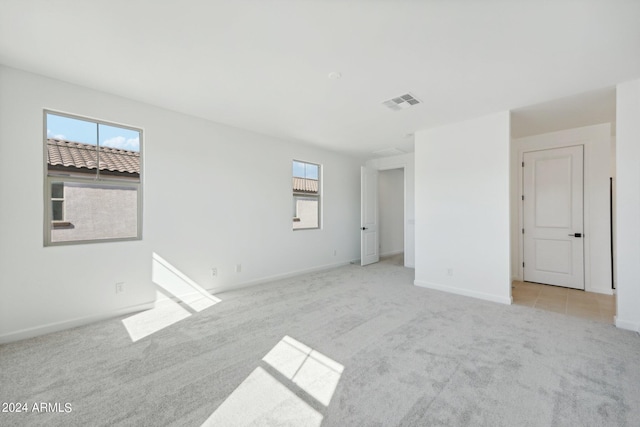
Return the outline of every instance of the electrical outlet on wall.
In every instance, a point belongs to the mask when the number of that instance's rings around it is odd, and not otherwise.
[[[240,264],[236,264],[236,265],[235,269],[236,273],[240,273],[242,270],[242,265]]]
[[[117,282],[115,285],[115,290],[116,294],[118,294],[124,292],[125,288],[124,287],[125,283],[123,282]]]
[[[449,276],[453,276],[453,268],[448,268],[447,271],[447,275]]]
[[[216,267],[212,267],[211,271],[212,277],[216,277],[218,275],[218,271]]]

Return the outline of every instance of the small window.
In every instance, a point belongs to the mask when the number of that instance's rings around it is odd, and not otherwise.
[[[292,180],[293,186],[293,230],[320,228],[320,166],[321,165],[293,160],[293,176]]]
[[[64,183],[52,183],[52,189],[51,187],[52,196],[51,200],[52,204],[52,221],[64,221]]]
[[[141,146],[142,130],[70,115],[45,111],[45,200],[45,245],[122,240],[141,239]]]

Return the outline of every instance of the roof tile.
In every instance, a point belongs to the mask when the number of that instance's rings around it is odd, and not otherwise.
[[[55,139],[47,139],[47,160],[49,165],[54,166],[74,167],[80,169],[95,170],[97,166],[97,151],[95,145],[81,143]],[[99,169],[115,172],[119,172],[136,174],[140,174],[140,153],[132,151],[125,150],[107,147],[100,147],[99,152],[100,156]]]
[[[314,193],[318,193],[318,180],[302,178],[297,177],[293,177],[293,190],[296,192]]]

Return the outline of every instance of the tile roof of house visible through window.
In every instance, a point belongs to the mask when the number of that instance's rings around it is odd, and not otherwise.
[[[302,178],[297,177],[293,177],[293,191],[296,192],[306,193],[313,194],[318,194],[318,180]]]
[[[47,161],[50,169],[79,169],[87,171],[95,170],[97,166],[97,151],[95,145],[81,143],[55,139],[47,139]],[[100,147],[100,161],[99,170],[122,175],[140,175],[140,153],[131,151],[107,147]]]

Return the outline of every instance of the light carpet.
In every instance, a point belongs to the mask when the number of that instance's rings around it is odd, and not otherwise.
[[[640,426],[640,335],[605,324],[521,306],[507,306],[415,287],[412,270],[399,266],[396,257],[383,262],[365,267],[351,265],[216,295],[222,301],[200,312],[191,310],[163,328],[134,342],[127,331],[125,316],[0,347],[0,402],[27,402],[28,413],[0,413],[0,426],[95,426],[99,425],[182,426],[218,425],[375,426]],[[48,403],[51,411],[33,412],[33,404]]]

